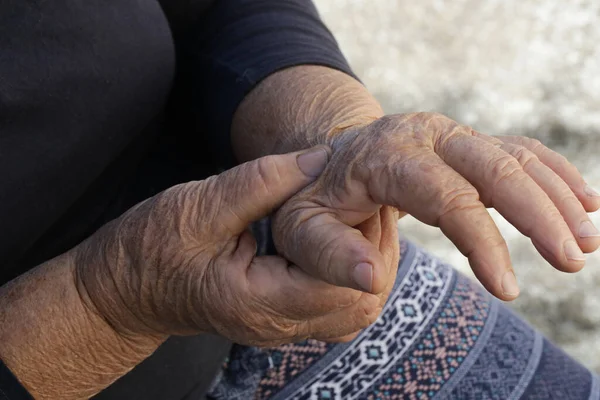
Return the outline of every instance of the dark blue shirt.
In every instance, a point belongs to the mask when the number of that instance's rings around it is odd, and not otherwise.
[[[176,183],[202,178],[235,164],[228,139],[232,115],[244,96],[260,81],[279,69],[302,64],[324,65],[350,73],[350,69],[310,0],[164,0],[162,5],[155,0],[7,0],[0,3],[0,191],[0,285],[76,245],[110,219],[115,218],[132,205]],[[173,399],[198,398],[204,391],[227,350],[227,342],[219,338],[200,336],[191,338],[173,338],[137,368],[97,397],[103,399]],[[29,398],[7,368],[0,369],[0,399]]]

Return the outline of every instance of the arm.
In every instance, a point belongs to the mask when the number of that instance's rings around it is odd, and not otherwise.
[[[91,307],[91,303],[82,301],[75,283],[76,248],[67,253],[43,264],[26,274],[0,288],[0,357],[35,398],[46,399],[69,399],[90,397],[124,374],[152,353],[166,337],[136,336],[125,336],[117,333],[98,312]]]
[[[272,154],[310,147],[317,143],[324,143],[337,133],[344,131],[353,126],[365,125],[385,115],[378,102],[361,83],[348,74],[327,67],[306,65],[289,68],[272,74],[247,95],[235,113],[231,130],[231,139],[234,152],[239,160],[248,160],[268,154]]]
[[[320,19],[316,9],[310,0],[222,0],[215,3],[209,12],[195,23],[195,28],[177,36],[181,87],[191,88],[191,102],[196,121],[202,132],[207,132],[211,146],[229,157],[221,162],[227,167],[238,162],[232,154],[231,140],[232,121],[235,117],[251,124],[240,138],[241,142],[246,139],[257,145],[264,136],[254,136],[258,129],[256,107],[248,109],[249,113],[239,111],[240,102],[249,103],[260,97],[265,103],[276,98],[284,101],[281,105],[269,104],[268,118],[273,120],[272,128],[277,130],[288,115],[283,108],[291,104],[302,106],[306,104],[305,97],[320,94],[324,84],[335,90],[339,84],[349,84],[352,91],[358,89],[367,103],[375,100],[370,95],[355,78],[332,35]],[[299,87],[293,80],[303,73],[309,86],[303,97],[291,99],[289,84]],[[266,97],[253,95],[251,100],[247,98],[248,93],[262,92]],[[327,82],[328,77],[335,77],[335,82]],[[303,107],[296,115],[303,117]],[[324,71],[331,72],[326,76],[319,75]],[[375,101],[374,106],[381,115],[379,107]],[[244,118],[243,114],[247,115],[251,120]]]
[[[311,278],[280,257],[256,257],[256,242],[247,229],[248,225],[270,213],[293,195],[316,179],[326,166],[329,156],[327,149],[321,146],[307,151],[260,158],[204,180],[175,186],[135,206],[118,219],[108,224],[71,251],[36,268],[0,289],[0,357],[31,394],[41,399],[80,399],[93,395],[127,372],[150,354],[170,335],[194,335],[204,332],[219,334],[238,343],[259,346],[272,346],[313,337],[321,340],[343,337],[372,323],[380,311],[377,297],[325,284]],[[5,379],[0,379],[0,395],[5,388]]]

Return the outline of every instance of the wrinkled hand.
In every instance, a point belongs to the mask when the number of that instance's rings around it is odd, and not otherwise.
[[[276,245],[281,254],[312,275],[332,283],[375,293],[387,291],[390,267],[382,257],[381,251],[363,235],[359,224],[375,215],[382,205],[392,206],[412,215],[424,223],[439,227],[468,259],[477,277],[491,293],[502,299],[511,300],[519,293],[506,244],[485,207],[493,207],[521,232],[530,238],[541,255],[557,269],[568,272],[577,271],[583,267],[585,260],[583,252],[593,252],[600,244],[600,236],[585,213],[600,208],[600,197],[587,186],[578,171],[565,158],[542,145],[539,141],[524,137],[492,137],[481,134],[442,115],[433,113],[416,113],[383,117],[365,126],[351,128],[331,136],[329,140],[333,153],[330,163],[315,184],[304,189],[286,203],[277,213],[273,225]]]
[[[268,214],[291,196],[315,180],[327,163],[328,151],[323,147],[310,152],[264,157],[205,180],[176,186],[138,205],[91,237],[81,246],[77,256],[76,284],[85,304],[106,319],[116,331],[124,335],[183,335],[214,331],[238,343],[257,345],[274,345],[310,337],[326,340],[344,336],[365,327],[374,321],[380,310],[380,297],[345,288],[335,287],[311,277],[282,258],[271,256],[256,256],[256,242],[247,229],[250,223]],[[376,247],[380,240],[380,233],[366,217],[365,228]],[[393,214],[383,212],[383,219],[393,220]]]

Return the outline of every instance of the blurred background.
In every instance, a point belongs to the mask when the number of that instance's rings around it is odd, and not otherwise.
[[[455,0],[451,1],[437,0],[315,0],[318,8],[358,75],[381,102],[388,113],[415,111],[438,111],[487,134],[513,134],[534,137],[568,157],[580,170],[591,185],[600,191],[600,75],[600,2],[596,0]],[[536,252],[528,239],[522,236],[496,213],[492,213],[509,245],[522,293],[510,306],[573,356],[600,373],[600,254],[589,255],[585,270],[572,276],[553,270]],[[401,233],[454,265],[463,272],[470,274],[466,260],[439,231],[407,217],[400,222]],[[592,215],[592,219],[600,228],[600,215]]]

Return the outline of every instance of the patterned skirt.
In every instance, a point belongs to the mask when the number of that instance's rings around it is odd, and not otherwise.
[[[555,399],[600,400],[600,381],[598,377],[569,357],[501,303],[493,298],[468,278],[461,275],[451,267],[410,243],[402,242],[402,256],[394,289],[379,319],[350,343],[329,344],[313,340],[267,349],[235,346],[207,398],[216,400],[259,399],[285,400],[294,399],[328,400],[341,399],[406,399],[415,400],[438,399]]]

